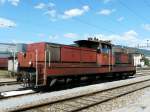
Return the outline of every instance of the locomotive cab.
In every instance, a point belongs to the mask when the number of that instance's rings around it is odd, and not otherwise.
[[[89,48],[97,50],[97,53],[103,53],[108,54],[111,50],[112,52],[112,46],[111,41],[105,41],[99,40],[95,38],[94,39],[90,38],[87,39],[89,40],[79,40],[74,42],[76,43],[78,47],[82,47]]]
[[[79,40],[74,42],[79,46],[77,47],[83,47],[93,49],[97,51],[97,57],[96,62],[98,66],[104,66],[109,68],[109,72],[111,71],[112,67],[114,64],[114,59],[113,54],[111,41],[105,41],[99,40],[95,38],[94,39],[90,38],[87,40]]]

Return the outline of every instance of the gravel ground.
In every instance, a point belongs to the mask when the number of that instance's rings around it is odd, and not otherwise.
[[[50,102],[57,101],[61,99],[67,99],[65,98],[76,96],[85,94],[94,92],[103,90],[107,88],[107,89],[118,86],[119,84],[120,86],[122,85],[135,82],[147,79],[150,79],[150,76],[143,76],[145,77],[141,77],[127,80],[111,82],[107,83],[92,85],[85,87],[80,87],[68,90],[58,91],[60,92],[55,92],[40,94],[40,93],[33,95],[29,96],[25,96],[17,98],[13,98],[9,99],[3,101],[2,99],[0,102],[0,111],[5,112],[3,111],[7,112],[5,111],[10,111],[16,108],[20,108],[28,105],[29,106],[35,104],[33,105],[39,104],[45,102]]]
[[[0,101],[0,112],[3,111],[11,110],[11,108],[16,108],[18,105],[18,107],[27,105],[31,105],[32,103],[39,104],[41,102],[43,102],[48,101],[46,102],[62,99],[69,96],[75,96],[79,94],[81,94],[80,92],[82,91],[82,94],[89,93],[96,91],[97,91],[97,89],[101,90],[103,88],[110,88],[115,85],[116,82],[120,82],[120,85],[122,85],[130,81],[124,80],[123,82],[121,81],[111,82],[111,83],[107,85],[107,82],[106,84],[102,84],[92,85],[88,87],[85,90],[85,87],[73,88],[75,89],[60,91],[62,92],[53,92],[49,93],[41,94],[34,95],[30,97],[24,97],[13,100],[14,99],[10,100],[12,99],[5,101]],[[110,105],[107,110],[108,111],[114,110],[115,109],[124,107],[121,105],[130,104],[128,103],[121,103],[119,104],[120,106],[115,106],[115,104],[117,105],[117,101],[115,100],[112,102],[114,103],[108,102],[108,105]],[[21,89],[24,87],[20,85],[10,85],[6,86],[0,87],[0,92],[8,90],[12,90],[17,89],[15,88]],[[127,102],[130,98],[131,101],[137,101],[136,100],[139,96],[143,94],[140,90],[139,95],[136,91],[135,96],[138,96],[135,99],[129,96],[134,96],[132,95],[127,96],[127,98],[123,98],[120,100],[118,101],[123,102],[127,101],[124,99],[128,99]],[[95,109],[94,107],[88,112],[92,112],[92,110],[94,110],[93,112],[100,112],[100,110],[102,110],[101,112],[105,112],[105,109],[108,107],[104,104],[98,107],[100,109]],[[138,80],[136,79],[130,79],[130,80],[134,81]],[[149,76],[145,76],[145,78],[149,78]],[[119,112],[118,110],[116,111],[112,111],[115,112]],[[131,112],[129,111],[124,111],[126,112]],[[138,79],[142,79],[143,78],[138,78]],[[119,111],[122,112],[124,112],[123,111]],[[130,102],[132,103],[134,102]]]
[[[85,107],[87,105],[92,104],[97,102],[106,100],[112,97],[120,95],[121,92],[126,93],[127,91],[131,91],[134,89],[132,88],[137,89],[139,87],[143,86],[148,84],[149,85],[150,81],[149,82],[144,82],[137,85],[138,84],[130,86],[129,86],[127,90],[127,87],[122,88],[118,89],[115,89],[111,91],[106,91],[89,96],[85,96],[81,98],[81,97],[77,99],[73,100],[65,101],[61,103],[57,103],[49,105],[39,108],[28,110],[32,112],[37,112],[43,110],[44,112],[55,111],[53,112],[58,112],[63,111],[61,112],[71,111],[77,109],[79,107]],[[119,106],[119,107],[128,103],[129,103],[129,101],[125,99],[130,99],[130,102],[136,101],[136,97],[137,98],[142,94],[139,94],[143,92],[139,91],[128,95],[125,95],[125,97],[118,98],[117,100],[115,99],[110,101],[106,103],[103,103],[97,106],[93,106],[92,108],[87,108],[89,109],[84,110],[84,112],[99,112],[100,109],[102,111],[100,112],[104,112],[112,110]]]
[[[0,86],[0,94],[2,92],[15,90],[19,90],[24,88],[22,84],[15,84],[13,85],[8,85]]]
[[[139,96],[141,97],[138,96],[138,98],[136,98],[134,103],[131,103],[126,106],[123,107],[119,109],[116,109],[110,112],[150,112],[150,87],[145,89],[144,90],[142,93],[143,94]]]
[[[137,100],[138,98],[140,102],[141,98],[143,101],[146,99],[141,96],[144,95],[146,91],[149,92],[150,88],[145,88],[145,89],[134,92],[118,98],[111,100],[107,102],[102,103],[98,105],[91,107],[80,112],[146,112],[144,111],[140,111],[142,109],[142,105],[141,107],[137,106]],[[126,107],[127,106],[129,105],[132,105],[133,106],[130,110],[129,107]],[[132,110],[134,107],[134,111]],[[125,106],[126,108],[124,108]],[[139,111],[137,111],[138,109]],[[150,112],[149,110],[148,112]],[[149,103],[150,105],[150,102]],[[136,105],[133,105],[134,104]],[[136,107],[138,108],[135,108]]]

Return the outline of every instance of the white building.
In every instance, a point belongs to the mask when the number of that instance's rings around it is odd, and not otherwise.
[[[4,43],[0,43],[0,59],[4,60],[5,57],[6,61],[4,62],[8,64],[6,65],[7,64],[3,64],[3,62],[0,62],[0,69],[4,68],[6,69],[7,67],[8,71],[11,71],[16,72],[17,70],[18,62],[16,56],[17,58],[17,52],[24,52],[26,49],[26,44],[18,44]]]
[[[3,57],[5,58],[13,56],[13,53],[21,52],[25,51],[26,47],[26,44],[18,44],[4,43],[0,43],[0,58]]]
[[[143,59],[142,61],[143,57],[143,54],[138,53],[134,53],[136,54],[133,54],[134,62],[134,66],[144,67],[143,66],[145,65]]]

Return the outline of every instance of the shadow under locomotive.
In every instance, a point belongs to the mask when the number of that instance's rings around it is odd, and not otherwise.
[[[79,80],[75,80],[69,79],[68,80],[66,83],[63,79],[61,80],[57,80],[53,85],[47,86],[36,88],[30,87],[26,87],[32,89],[38,92],[48,92],[59,91],[63,90],[70,89],[78,87],[83,87],[95,84],[100,84],[110,82],[122,80],[125,80],[130,79],[135,77],[118,77],[106,76],[107,75],[99,77],[94,78],[90,79],[92,78],[83,78]]]

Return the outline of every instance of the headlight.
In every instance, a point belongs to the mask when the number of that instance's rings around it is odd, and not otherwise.
[[[29,61],[29,65],[33,64],[31,63],[33,62]]]

